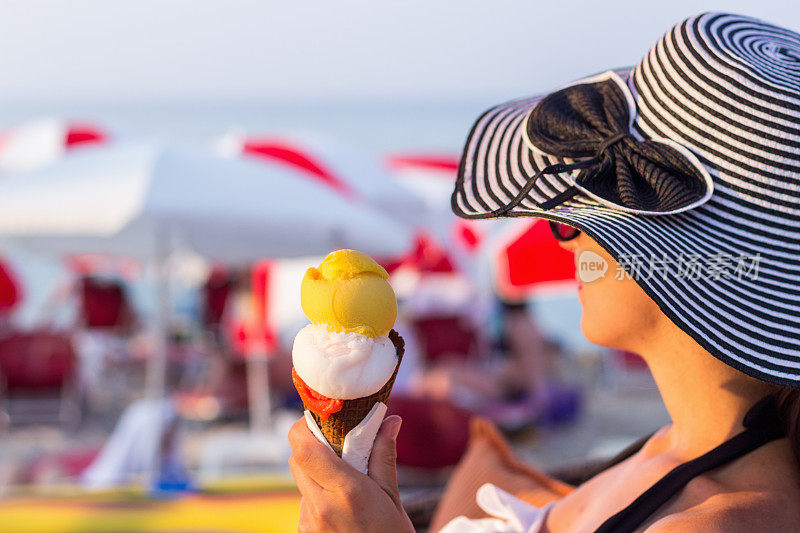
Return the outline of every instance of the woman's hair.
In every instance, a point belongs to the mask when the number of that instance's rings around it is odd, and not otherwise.
[[[780,416],[784,424],[791,449],[800,467],[800,389],[786,387],[782,387],[777,395],[777,401]]]

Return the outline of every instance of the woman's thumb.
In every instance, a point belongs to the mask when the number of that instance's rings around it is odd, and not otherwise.
[[[397,478],[396,457],[396,438],[403,420],[398,415],[389,415],[383,422],[376,436],[369,460],[368,475],[400,506]]]

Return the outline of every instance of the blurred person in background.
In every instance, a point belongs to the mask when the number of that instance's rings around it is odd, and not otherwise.
[[[559,346],[545,336],[534,320],[527,303],[498,300],[495,310],[497,326],[495,349],[467,357],[460,356],[444,357],[431,363],[417,374],[410,389],[412,394],[437,400],[447,400],[464,409],[486,416],[506,431],[513,432],[532,426],[548,408],[548,403],[562,399],[557,392],[560,376],[558,370]]]
[[[548,383],[558,379],[558,364],[559,348],[557,344],[545,336],[534,320],[526,302],[517,302],[501,301],[502,315],[502,332],[500,338],[500,352],[506,354],[506,362],[502,377],[511,396],[525,396],[544,397]]]

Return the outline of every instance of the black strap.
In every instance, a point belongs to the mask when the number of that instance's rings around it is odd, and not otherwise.
[[[564,191],[560,193],[554,197],[548,200],[541,203],[540,207],[545,210],[549,210],[576,195],[580,190],[574,185],[569,187]]]
[[[678,466],[663,477],[624,509],[608,519],[597,529],[595,533],[621,533],[632,532],[649,518],[652,514],[685,486],[689,481],[697,476],[734,460],[773,440],[783,437],[785,433],[777,412],[774,395],[769,395],[758,402],[749,410],[744,420],[745,430],[727,441],[701,456]]]
[[[570,164],[562,163],[553,164],[543,168],[533,176],[527,179],[525,184],[511,201],[490,213],[489,216],[497,217],[505,215],[520,204],[530,192],[538,179],[544,175],[563,173],[581,169],[587,168],[598,163],[599,159],[597,156],[589,159]],[[558,202],[564,201],[577,193],[578,189],[572,186],[558,196]],[[555,205],[556,197],[539,206],[545,209],[550,209]],[[549,207],[542,207],[547,203]]]

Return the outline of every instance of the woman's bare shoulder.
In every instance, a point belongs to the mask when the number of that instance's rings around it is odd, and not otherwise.
[[[652,532],[695,531],[754,533],[764,531],[800,531],[800,472],[786,440],[781,439],[760,448],[735,462],[725,466],[712,473],[696,477],[685,488],[683,501],[680,510],[655,522],[648,531]]]
[[[800,472],[786,440],[781,438],[716,471],[693,479],[686,487],[673,512],[656,521],[647,531],[651,532],[695,531],[709,531],[754,533],[762,531],[800,531]]]
[[[798,505],[797,494],[785,494],[775,491],[768,492],[753,492],[719,493],[709,497],[702,502],[683,511],[665,516],[646,529],[646,533],[675,533],[689,531],[702,531],[710,533],[753,533],[771,531],[796,531],[800,526],[800,509]]]

